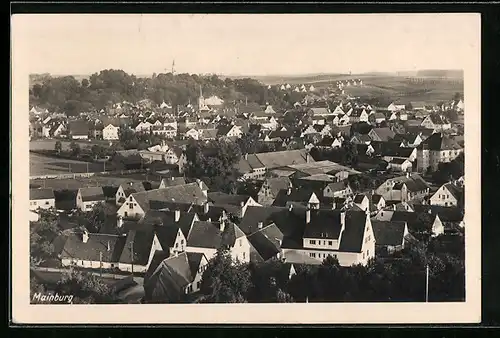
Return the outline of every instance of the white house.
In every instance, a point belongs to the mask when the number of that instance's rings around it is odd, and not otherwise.
[[[430,198],[430,204],[435,205],[449,207],[454,207],[458,206],[459,202],[463,197],[463,189],[460,187],[452,183],[446,183],[439,188]]]
[[[30,189],[30,205],[29,210],[34,211],[38,209],[46,209],[55,208],[55,200],[54,191],[51,189]]]
[[[112,124],[108,124],[107,126],[103,128],[103,133],[102,133],[104,141],[105,140],[118,140],[119,138],[119,131],[120,127],[119,126],[115,126]]]
[[[77,208],[83,211],[90,211],[96,205],[105,201],[104,193],[102,187],[88,187],[84,188],[79,188],[76,198],[76,204]]]

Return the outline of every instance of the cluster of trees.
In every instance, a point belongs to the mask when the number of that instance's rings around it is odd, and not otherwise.
[[[310,154],[315,161],[320,161],[327,160],[338,163],[342,165],[351,167],[356,165],[358,161],[358,155],[357,147],[349,141],[347,140],[343,142],[342,147],[330,149],[320,149],[315,147],[310,150]]]
[[[218,139],[205,143],[193,141],[188,144],[185,151],[187,162],[184,169],[184,174],[189,177],[202,179],[210,188],[216,191],[223,191],[229,193],[235,193],[237,188],[236,183],[239,174],[234,167],[241,158],[241,151],[235,142]]]
[[[120,128],[119,135],[119,143],[120,147],[126,150],[133,149],[144,150],[154,145],[160,144],[163,140],[161,136],[150,133],[136,133],[132,130],[127,128]]]
[[[72,295],[71,303],[76,304],[110,304],[118,302],[113,289],[110,285],[106,284],[103,280],[94,274],[71,269],[70,269],[62,273],[62,277],[56,284],[50,284],[42,282],[36,277],[32,276],[30,280],[30,287],[31,299],[37,299],[33,296],[37,293],[46,294],[49,290],[61,296],[68,295]]]
[[[222,250],[212,259],[203,275],[200,291],[202,295],[198,302],[234,303],[239,302],[340,302],[344,301],[355,302],[373,302],[396,301],[419,302],[425,301],[426,291],[426,266],[429,265],[429,301],[465,301],[465,288],[464,245],[463,236],[440,236],[426,243],[407,248],[389,258],[377,258],[371,261],[365,266],[341,267],[335,258],[327,257],[321,265],[295,265],[296,273],[289,279],[289,270],[282,261],[275,259],[266,262],[245,264],[232,261],[230,255]]]
[[[58,223],[58,219],[57,214],[49,210],[39,209],[39,221],[30,223],[30,262],[32,266],[37,266],[53,259],[57,258],[57,253],[55,249],[54,243],[57,237],[62,233]]]
[[[164,101],[172,103],[174,106],[185,105],[189,102],[196,102],[202,86],[204,96],[216,95],[229,102],[242,102],[246,100],[263,104],[267,102],[278,107],[289,107],[304,97],[305,93],[296,93],[282,92],[275,88],[269,89],[258,81],[250,78],[236,79],[225,78],[224,80],[215,75],[207,76],[199,76],[195,74],[175,74],[169,73],[155,74],[147,79],[128,74],[122,70],[106,69],[92,75],[87,79],[79,81],[72,76],[54,77],[47,75],[38,77],[30,90],[30,104],[47,106],[51,111],[64,112],[69,115],[75,115],[80,112],[104,108],[113,103],[126,101],[134,103],[144,99],[149,99],[158,104]]]

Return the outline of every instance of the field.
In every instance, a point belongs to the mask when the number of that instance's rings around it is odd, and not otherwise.
[[[30,141],[30,150],[55,150],[55,145],[57,141],[56,139],[40,139],[38,140],[34,140]],[[75,140],[75,142],[79,144],[82,148],[86,147],[90,147],[95,144],[103,146],[109,145],[109,141],[97,140],[88,141],[80,140]],[[69,150],[70,144],[74,141],[60,140],[62,145],[63,150]]]
[[[30,152],[30,176],[45,175],[67,174],[72,173],[99,172],[104,172],[104,164],[100,163],[93,163],[73,160],[54,158],[36,154]]]

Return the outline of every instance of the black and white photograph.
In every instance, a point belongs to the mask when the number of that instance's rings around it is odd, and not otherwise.
[[[107,14],[17,15],[12,18],[13,33],[12,194],[12,276],[14,317],[36,321],[134,323],[126,319],[158,323],[274,322],[279,323],[468,322],[480,321],[480,157],[479,16],[472,14]]]

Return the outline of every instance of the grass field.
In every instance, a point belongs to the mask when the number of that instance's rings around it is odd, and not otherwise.
[[[57,141],[56,139],[40,139],[38,140],[34,140],[30,141],[30,150],[55,150],[55,145]],[[95,144],[103,146],[108,146],[110,141],[96,140],[87,141],[81,140],[75,140],[75,142],[79,144],[82,148],[85,147],[90,147]],[[66,140],[60,140],[62,145],[63,150],[70,150],[70,144],[74,141]]]
[[[72,160],[66,159],[54,158],[32,153],[30,153],[30,176],[43,175],[50,175],[63,174],[93,172],[100,172],[104,171],[104,163],[94,163]]]

